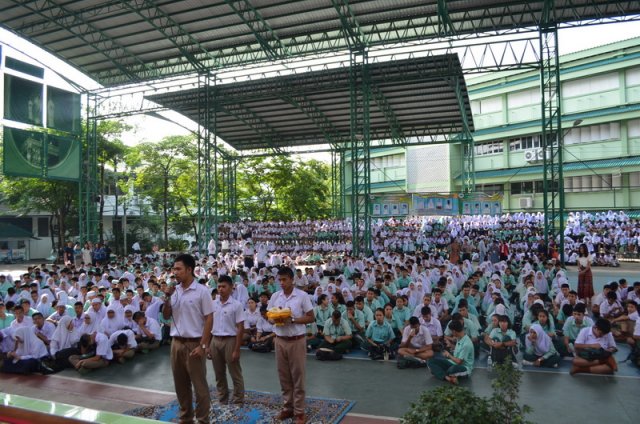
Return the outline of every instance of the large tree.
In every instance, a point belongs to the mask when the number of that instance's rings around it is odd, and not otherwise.
[[[197,217],[195,210],[194,200],[197,195],[197,172],[195,140],[193,136],[167,136],[157,143],[142,143],[136,147],[140,160],[140,165],[137,170],[135,186],[138,193],[149,200],[153,209],[161,213],[163,225],[163,240],[167,244],[170,222],[180,221],[183,216],[189,216],[196,236],[198,236],[196,227]]]

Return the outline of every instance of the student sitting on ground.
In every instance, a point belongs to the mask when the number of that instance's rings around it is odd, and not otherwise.
[[[126,330],[119,330],[110,335],[109,342],[112,348],[113,356],[113,361],[123,364],[134,357],[137,344],[134,332],[128,329]]]
[[[276,335],[273,331],[273,324],[270,323],[267,318],[268,307],[263,304],[260,308],[261,317],[258,322],[256,328],[257,329],[256,336],[252,338],[249,344],[249,347],[252,351],[264,353],[273,350],[273,341]]]
[[[555,348],[551,339],[540,324],[532,324],[525,339],[525,350],[522,363],[523,365],[541,367],[557,368],[560,360],[560,357]]]
[[[146,317],[145,312],[139,311],[134,313],[133,320],[136,324],[135,337],[138,347],[136,349],[142,353],[146,353],[150,350],[154,350],[159,348],[162,337],[160,324],[155,319]]]
[[[342,318],[342,314],[338,310],[334,310],[330,319],[325,322],[324,327],[324,339],[320,345],[319,349],[331,350],[336,353],[342,355],[351,348],[352,344],[351,340],[352,336],[351,329],[348,322]]]
[[[563,356],[572,356],[575,352],[574,344],[577,337],[581,330],[588,327],[592,327],[594,325],[593,320],[585,315],[586,311],[586,305],[583,303],[577,303],[573,309],[572,314],[565,322],[563,326],[563,342],[564,348],[562,352]]]
[[[463,377],[470,376],[473,370],[474,356],[474,347],[470,337],[465,334],[464,328],[462,322],[454,320],[448,325],[453,337],[457,340],[453,354],[447,350],[443,351],[443,358],[433,358],[428,361],[428,366],[432,374],[437,378],[441,380],[445,380],[453,384],[458,384],[458,377]]]
[[[108,366],[113,358],[113,352],[107,336],[104,333],[96,332],[91,334],[83,334],[79,341],[80,355],[74,355],[69,357],[69,361],[76,370],[84,375],[94,369],[103,368]]]
[[[442,326],[440,322],[437,318],[433,316],[431,307],[427,305],[428,306],[422,306],[421,311],[420,324],[428,329],[430,333],[432,341],[432,347],[434,352],[440,352],[443,347],[443,333]]]
[[[612,374],[618,369],[617,364],[613,355],[617,350],[616,344],[611,333],[611,324],[606,318],[599,318],[592,327],[582,329],[575,341],[576,356],[573,360],[573,365],[570,373],[573,375],[577,373],[608,374]]]
[[[77,344],[81,335],[79,331],[75,327],[72,316],[63,316],[58,323],[58,326],[55,330],[51,339],[50,348],[51,355],[54,359],[54,367],[56,370],[60,370],[71,367],[71,365],[68,361],[68,358],[73,355],[77,355],[79,352]]]
[[[398,353],[398,360],[404,357],[415,358],[421,363],[426,365],[426,361],[434,356],[434,353],[432,347],[433,343],[430,332],[428,328],[420,324],[420,320],[416,317],[411,316],[409,320],[409,325],[404,328],[402,339]]]
[[[391,326],[385,319],[384,311],[379,307],[375,312],[375,321],[370,324],[365,334],[367,343],[363,347],[363,349],[368,351],[368,356],[372,359],[383,359],[385,352],[391,352],[395,336],[394,332]]]
[[[505,315],[500,315],[498,318],[498,328],[493,328],[490,333],[485,336],[485,342],[488,346],[490,350],[489,352],[488,365],[490,366],[494,364],[502,364],[509,361],[513,363],[516,362],[516,355],[517,337],[514,331],[510,327],[509,318]]]
[[[21,374],[27,374],[36,373],[49,374],[54,371],[42,364],[42,359],[48,356],[47,347],[34,333],[32,328],[24,327],[18,327],[13,334],[13,338],[15,341],[15,350],[8,352],[7,357],[4,361],[2,372]]]

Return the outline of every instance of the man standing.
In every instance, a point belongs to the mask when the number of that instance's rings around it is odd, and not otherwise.
[[[282,290],[273,294],[269,302],[268,308],[278,307],[291,309],[291,316],[274,327],[276,335],[276,357],[278,373],[284,400],[284,406],[278,417],[279,421],[295,417],[295,424],[304,424],[306,420],[304,412],[305,408],[305,373],[306,351],[306,325],[315,321],[312,305],[308,295],[303,291],[295,288],[293,283],[294,273],[290,268],[281,268],[278,272],[278,277]]]
[[[180,407],[179,418],[179,423],[193,423],[194,411],[192,403],[192,385],[195,392],[196,404],[195,417],[199,424],[209,423],[210,395],[206,378],[206,350],[210,343],[213,320],[213,302],[206,286],[197,283],[194,276],[195,262],[194,257],[188,254],[180,254],[174,261],[173,272],[179,284],[168,288],[166,292],[163,314],[164,320],[173,319],[170,334],[173,338],[170,357],[176,393]]]
[[[242,404],[244,399],[244,385],[240,360],[240,348],[242,344],[244,332],[244,312],[242,304],[230,296],[233,286],[231,277],[224,275],[219,278],[217,287],[218,295],[213,304],[213,339],[210,346],[210,352],[216,379],[216,385],[220,403],[225,404],[229,399],[229,391],[226,374],[227,367],[233,382],[233,395],[232,402],[236,404]]]

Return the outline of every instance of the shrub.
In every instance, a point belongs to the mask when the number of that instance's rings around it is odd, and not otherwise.
[[[519,389],[522,373],[509,363],[502,365],[495,365],[496,379],[492,382],[493,394],[490,398],[479,397],[468,389],[456,386],[448,385],[441,386],[433,390],[423,392],[417,402],[412,404],[409,410],[401,419],[401,423],[408,424],[528,424],[525,415],[531,412],[531,408],[525,405],[521,406],[518,402]]]

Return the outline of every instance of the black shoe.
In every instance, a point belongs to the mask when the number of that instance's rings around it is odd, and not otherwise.
[[[40,373],[44,375],[48,375],[53,374],[56,372],[55,370],[49,367],[42,363],[41,362],[38,371]]]

